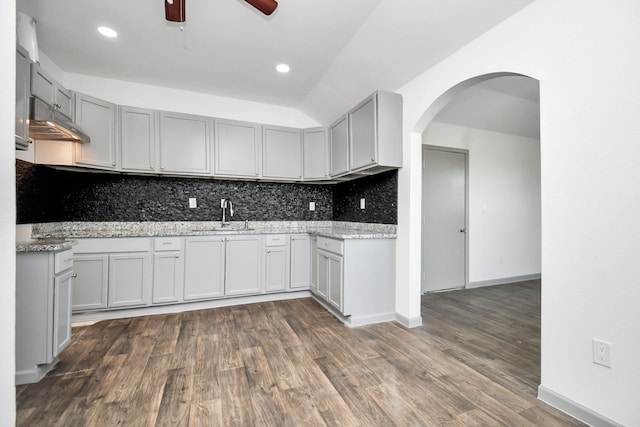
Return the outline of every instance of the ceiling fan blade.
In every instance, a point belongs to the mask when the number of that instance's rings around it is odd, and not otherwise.
[[[186,0],[164,0],[165,6],[165,17],[166,21],[183,23],[186,19]]]
[[[260,11],[266,15],[270,15],[274,12],[278,5],[277,1],[273,0],[244,0]]]

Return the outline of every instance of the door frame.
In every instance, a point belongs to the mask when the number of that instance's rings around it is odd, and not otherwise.
[[[424,198],[424,193],[425,155],[427,150],[450,152],[463,154],[465,161],[465,222],[464,226],[466,230],[464,241],[464,285],[462,289],[468,288],[469,282],[469,233],[470,235],[469,225],[469,150],[443,146],[439,146],[427,144],[422,144],[421,156],[421,217],[420,224],[421,256],[420,264],[421,268],[420,280],[421,284],[421,295],[425,293],[424,289],[425,275],[424,256],[425,252],[424,229],[425,213]]]

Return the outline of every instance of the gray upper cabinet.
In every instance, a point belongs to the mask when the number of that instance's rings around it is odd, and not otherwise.
[[[324,127],[305,129],[303,133],[303,178],[306,180],[318,180],[328,178],[329,172],[329,156],[328,129]]]
[[[258,178],[260,174],[259,165],[260,152],[259,139],[259,124],[219,119],[215,121],[215,150],[214,157],[215,161],[214,174],[219,176],[242,177]]]
[[[398,94],[380,91],[375,93],[358,105],[348,113],[349,121],[349,149],[350,153],[349,168],[351,172],[377,167],[381,170],[402,167],[402,97]]]
[[[79,93],[75,93],[75,121],[91,138],[90,143],[76,143],[76,164],[104,169],[116,169],[116,127],[117,105]]]
[[[336,176],[346,174],[349,170],[349,157],[348,124],[348,120],[347,116],[343,116],[330,127],[330,172],[331,176]]]
[[[167,173],[181,173],[197,175],[210,175],[211,171],[210,138],[212,120],[206,117],[168,112],[159,112],[160,159],[160,172]]]
[[[156,151],[156,113],[152,110],[121,106],[119,110],[119,144],[121,156],[120,166],[123,171],[133,171],[148,172],[157,170]]]
[[[374,164],[377,159],[376,128],[376,97],[371,97],[364,102],[349,113],[350,131],[349,139],[350,147],[350,169],[353,170]]]
[[[16,90],[15,133],[15,143],[17,149],[27,149],[30,140],[28,134],[29,103],[30,89],[30,61],[28,53],[25,49],[18,45],[16,52]]]
[[[302,142],[300,129],[269,126],[263,126],[262,151],[262,176],[266,178],[298,180],[302,178]]]
[[[31,63],[31,94],[41,99],[51,106],[55,106],[59,111],[70,119],[73,117],[73,102],[71,92],[63,87],[58,83],[36,63]]]

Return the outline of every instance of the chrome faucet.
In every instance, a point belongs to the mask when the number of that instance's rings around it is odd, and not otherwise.
[[[234,215],[233,210],[233,205],[231,201],[227,199],[221,199],[222,215],[222,226],[224,227],[229,225],[231,221],[227,221],[226,217],[226,213],[227,207],[229,210],[229,216],[231,217]]]

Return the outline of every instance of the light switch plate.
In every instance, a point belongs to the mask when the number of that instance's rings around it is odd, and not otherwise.
[[[189,198],[189,208],[197,208],[197,202],[196,198]]]

